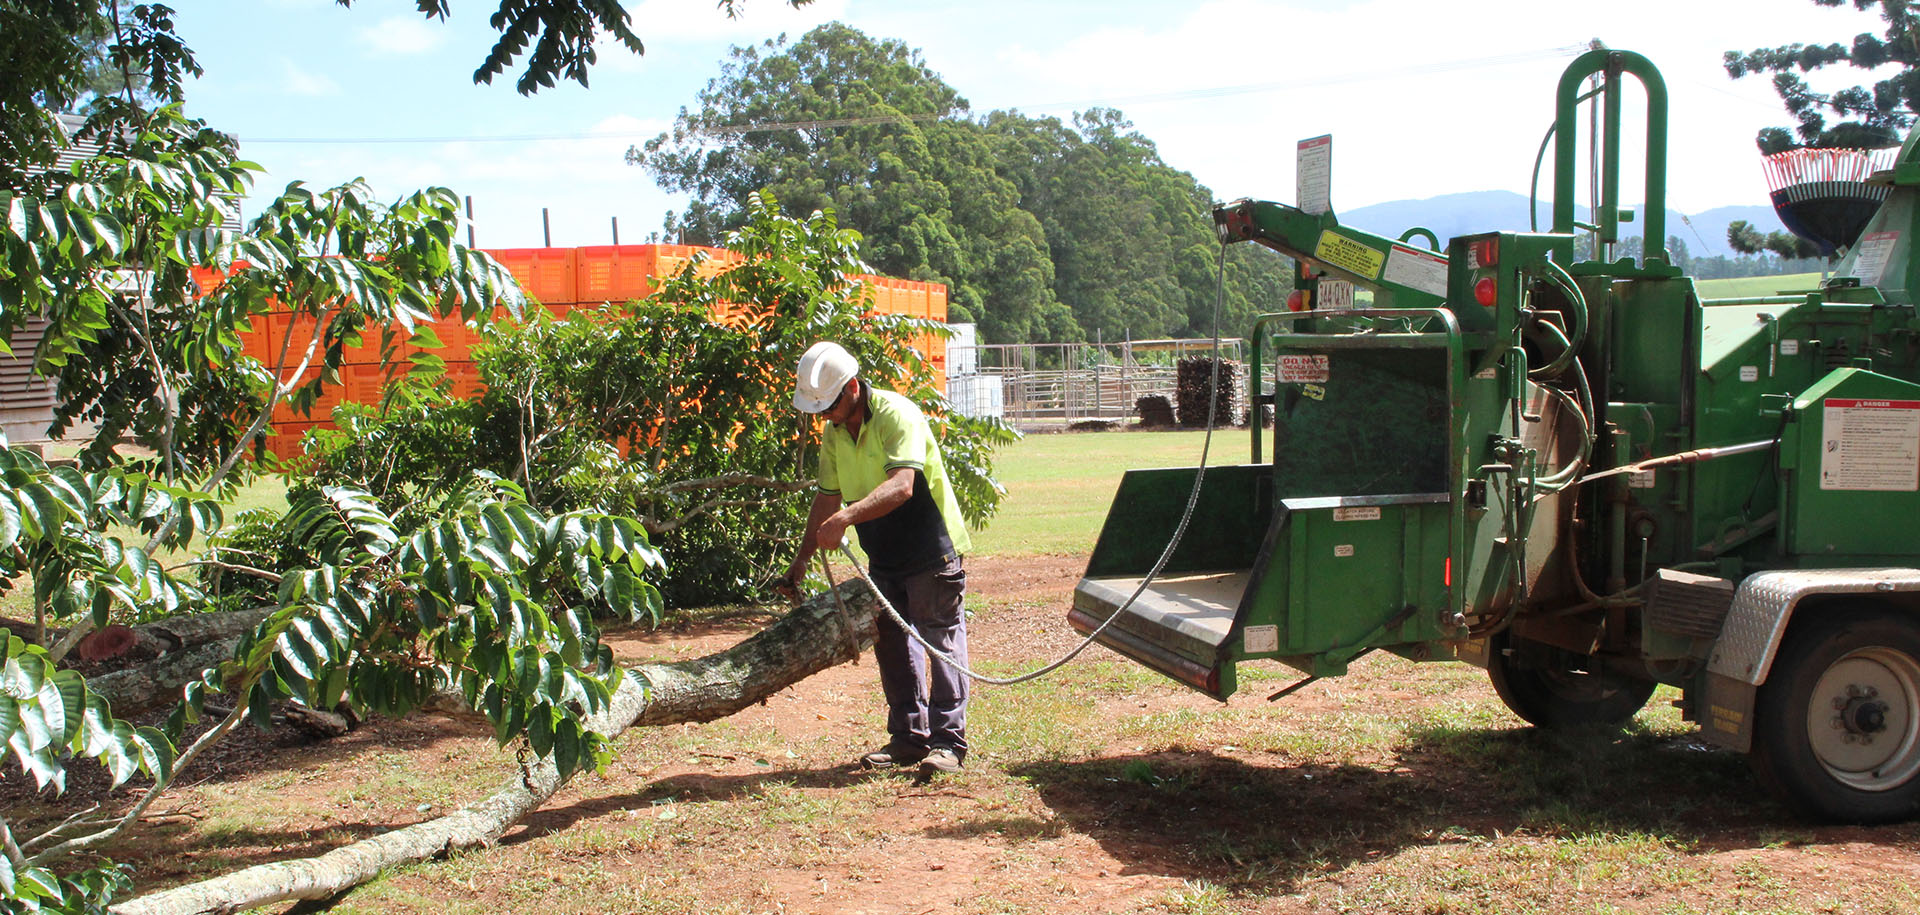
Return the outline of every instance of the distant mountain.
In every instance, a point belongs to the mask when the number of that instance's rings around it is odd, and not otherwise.
[[[1494,231],[1529,231],[1527,197],[1510,191],[1481,191],[1444,195],[1422,200],[1392,201],[1337,213],[1341,224],[1394,238],[1410,227],[1422,226],[1436,233],[1444,244],[1451,237]],[[1763,233],[1784,230],[1770,205],[1720,207],[1688,216],[1671,209],[1667,211],[1667,234],[1682,238],[1692,256],[1734,255],[1726,242],[1727,226],[1735,220],[1747,220]],[[1551,204],[1541,200],[1537,206],[1537,218],[1542,231],[1551,226]],[[1623,226],[1623,235],[1639,234],[1642,223],[1636,206],[1636,220]],[[1576,220],[1589,221],[1585,206],[1576,208]]]

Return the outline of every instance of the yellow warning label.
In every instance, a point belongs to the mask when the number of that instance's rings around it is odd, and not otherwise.
[[[1315,250],[1315,258],[1328,264],[1370,280],[1378,278],[1385,262],[1385,254],[1359,241],[1339,234],[1330,229],[1322,232]]]

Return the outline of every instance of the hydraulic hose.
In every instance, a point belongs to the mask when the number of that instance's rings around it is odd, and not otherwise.
[[[1539,264],[1540,271],[1548,281],[1559,287],[1566,297],[1566,308],[1561,312],[1571,319],[1572,325],[1565,334],[1567,347],[1546,365],[1529,371],[1529,377],[1542,378],[1556,377],[1566,369],[1567,364],[1575,360],[1587,337],[1589,320],[1587,304],[1583,293],[1565,269],[1549,260],[1541,260]]]

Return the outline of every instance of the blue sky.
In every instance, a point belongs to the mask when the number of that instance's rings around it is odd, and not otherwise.
[[[729,49],[834,20],[923,50],[928,65],[969,99],[976,113],[1006,108],[1062,117],[1095,104],[1122,109],[1173,166],[1190,171],[1220,197],[1293,201],[1293,144],[1304,137],[1334,134],[1333,201],[1336,211],[1392,200],[1488,189],[1525,191],[1560,71],[1592,39],[1645,54],[1663,71],[1672,101],[1669,204],[1686,212],[1767,201],[1752,137],[1758,128],[1788,122],[1764,78],[1729,81],[1720,67],[1720,52],[1812,39],[1843,42],[1880,26],[1871,14],[1818,7],[1810,0],[1614,0],[1601,4],[1543,0],[1211,0],[1199,3],[822,0],[796,11],[775,0],[747,0],[742,18],[730,22],[709,0],[650,0],[627,4],[648,51],[642,58],[608,47],[587,90],[568,83],[527,98],[514,92],[511,77],[476,86],[470,78],[496,36],[485,21],[496,0],[454,0],[449,21],[425,21],[408,0],[360,0],[349,10],[329,0],[177,0],[177,26],[207,71],[189,86],[189,112],[241,137],[243,154],[268,169],[248,212],[291,179],[326,185],[362,176],[389,199],[426,185],[445,185],[474,198],[476,239],[484,248],[540,245],[542,206],[550,210],[554,245],[606,244],[617,216],[622,242],[637,242],[682,204],[621,158],[625,148],[662,132],[718,70]]]

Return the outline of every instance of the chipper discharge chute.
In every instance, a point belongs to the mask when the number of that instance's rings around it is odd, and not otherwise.
[[[1331,213],[1244,199],[1215,209],[1222,242],[1254,241],[1293,256],[1299,267],[1288,311],[1261,316],[1250,333],[1250,404],[1273,418],[1271,437],[1255,421],[1248,464],[1127,473],[1075,594],[1069,621],[1117,651],[1218,699],[1234,693],[1239,663],[1276,660],[1313,677],[1339,675],[1360,654],[1383,649],[1416,660],[1464,660],[1487,668],[1498,695],[1527,722],[1546,727],[1624,724],[1663,682],[1682,690],[1681,709],[1710,742],[1752,754],[1763,782],[1812,817],[1865,821],[1907,818],[1920,811],[1920,523],[1920,336],[1911,241],[1920,231],[1920,147],[1910,138],[1894,168],[1873,178],[1888,188],[1886,202],[1822,289],[1750,300],[1705,300],[1663,253],[1666,97],[1658,72],[1640,55],[1600,49],[1575,60],[1558,83],[1551,232],[1474,234],[1426,246],[1347,228]],[[1646,89],[1644,259],[1613,258],[1628,211],[1619,207],[1619,96],[1629,75]],[[1601,106],[1597,201],[1589,224],[1574,222],[1580,104]],[[1161,551],[1184,523],[1185,533],[1156,576]],[[1576,232],[1589,233],[1591,256],[1576,257]]]

